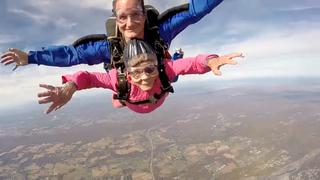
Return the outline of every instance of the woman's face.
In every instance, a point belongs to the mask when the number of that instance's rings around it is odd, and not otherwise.
[[[128,76],[131,81],[130,82],[135,85],[137,86],[144,91],[148,91],[148,90],[152,89],[153,86],[155,81],[158,77],[159,73],[158,72],[157,66],[154,62],[150,61],[149,61],[138,64],[137,66],[129,68],[128,72]]]
[[[143,39],[144,37],[144,27],[146,19],[146,18],[140,3],[139,0],[117,0],[116,4],[115,5],[115,11],[117,22],[118,27],[125,39],[127,41],[134,38],[138,38]]]

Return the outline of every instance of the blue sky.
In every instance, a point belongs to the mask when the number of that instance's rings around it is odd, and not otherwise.
[[[180,78],[179,84],[187,83],[191,80],[224,79],[254,78],[265,77],[275,78],[292,77],[296,78],[309,77],[320,77],[320,63],[319,59],[320,51],[320,0],[313,0],[226,0],[198,23],[188,28],[175,38],[171,46],[171,50],[181,47],[185,52],[185,56],[194,56],[201,53],[209,53],[224,54],[237,51],[245,53],[246,58],[239,60],[239,65],[223,68],[223,77],[212,77],[210,73],[201,77],[195,76]],[[79,0],[75,1],[53,0],[0,0],[0,52],[4,52],[8,47],[14,47],[26,50],[34,50],[39,49],[43,46],[69,44],[81,36],[96,33],[104,33],[104,21],[111,13],[111,0]],[[42,91],[38,87],[38,83],[49,83],[60,86],[60,75],[80,70],[103,71],[101,65],[91,67],[83,65],[70,68],[56,68],[33,65],[21,68],[14,72],[11,71],[12,67],[5,67],[0,64],[0,97],[2,101],[0,109],[11,108],[22,103],[36,101],[36,93]],[[150,0],[146,3],[156,6],[160,12],[172,6],[187,2],[186,0]],[[93,94],[98,91],[94,91],[85,94]]]

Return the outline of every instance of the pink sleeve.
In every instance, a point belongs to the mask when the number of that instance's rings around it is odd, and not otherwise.
[[[177,76],[179,75],[192,74],[203,74],[208,72],[211,70],[207,65],[207,59],[211,58],[218,57],[218,55],[213,54],[211,55],[199,55],[195,57],[190,57],[181,59],[174,61],[168,61],[168,65],[170,66],[167,66],[166,70],[169,76],[169,79],[173,79]]]
[[[92,72],[82,71],[77,72],[77,73],[69,75],[63,75],[62,78],[63,83],[70,82],[70,81],[75,83],[77,85],[77,89],[79,90],[91,88],[104,88],[114,90],[116,85],[115,84],[116,82],[114,76],[113,78],[113,73],[115,73],[111,71],[107,73]]]

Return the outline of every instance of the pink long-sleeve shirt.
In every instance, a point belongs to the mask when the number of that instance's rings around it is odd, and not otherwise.
[[[66,75],[62,76],[63,83],[69,82],[73,82],[77,85],[77,89],[79,90],[91,88],[104,88],[112,90],[115,94],[117,91],[117,73],[115,69],[113,69],[108,72],[103,73],[97,72],[93,72],[81,71],[71,75]],[[174,80],[176,76],[180,75],[191,74],[203,74],[211,70],[207,65],[207,58],[219,57],[216,55],[197,55],[199,56],[176,60],[176,61],[169,60],[169,59],[165,61],[166,73],[170,81]],[[161,83],[159,78],[157,78],[152,89],[145,91],[141,90],[137,85],[131,84],[131,89],[129,99],[132,101],[142,101],[148,99],[156,93],[159,94],[161,93]],[[140,113],[148,113],[154,110],[163,104],[164,101],[168,94],[163,96],[155,103],[149,103],[137,105],[135,104],[131,104],[126,102],[126,106],[133,111]]]

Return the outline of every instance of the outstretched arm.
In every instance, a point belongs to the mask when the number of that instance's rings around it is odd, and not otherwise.
[[[54,110],[56,111],[56,110],[60,108],[64,105],[70,101],[73,95],[77,90],[76,84],[72,82],[69,82],[60,87],[58,86],[53,86],[45,84],[40,84],[39,86],[46,89],[46,91],[41,93],[38,93],[38,95],[39,101],[38,99],[39,104],[43,104],[52,103],[46,111],[46,114],[48,114]]]
[[[203,74],[208,72],[211,70],[215,75],[220,76],[221,74],[220,68],[225,65],[229,64],[233,65],[238,63],[234,60],[234,58],[243,57],[242,53],[232,53],[226,55],[220,56],[212,54],[213,55],[199,55],[195,57],[189,57],[181,59],[174,61],[167,61],[168,66],[166,66],[166,72],[168,72],[169,79],[171,80],[175,77],[179,75],[194,74]]]
[[[24,52],[18,49],[11,48],[6,52],[1,55],[1,62],[5,65],[14,63],[19,66],[30,64],[34,64],[52,66],[65,67],[72,66],[80,64],[85,64],[92,65],[110,61],[109,47],[109,43],[105,41],[97,41],[93,42],[89,42],[76,46],[71,45],[67,46],[50,46],[36,51]]]
[[[171,17],[167,17],[167,18],[162,20],[162,22],[159,26],[160,35],[164,40],[166,42],[170,45],[172,40],[181,32],[190,25],[196,23],[201,20],[204,16],[208,14],[224,0],[189,0],[189,6],[188,10],[179,13]]]
[[[46,91],[38,94],[39,100],[39,104],[44,104],[51,103],[50,107],[46,111],[47,114],[51,112],[60,108],[68,102],[69,102],[75,92],[78,90],[93,88],[105,88],[115,90],[116,86],[116,71],[111,70],[107,73],[92,72],[92,73],[84,71],[80,71],[76,73],[70,75],[66,75],[62,76],[62,80],[65,84],[62,86],[53,86],[45,84],[40,84],[40,88],[41,87],[46,89]]]
[[[6,52],[1,55],[1,63],[5,64],[3,65],[8,65],[14,63],[16,64],[16,67],[21,66],[27,65],[28,63],[28,54],[25,52],[18,49],[13,48],[9,48],[7,52]]]
[[[221,76],[222,74],[220,70],[221,67],[228,64],[232,65],[236,65],[238,63],[233,59],[236,58],[240,57],[242,58],[244,57],[242,53],[230,53],[232,54],[224,55],[219,57],[209,58],[207,61],[207,66],[209,66],[213,73],[218,76]]]

